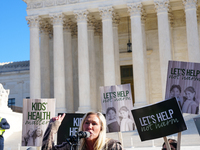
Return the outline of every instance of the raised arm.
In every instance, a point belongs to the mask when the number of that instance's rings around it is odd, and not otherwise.
[[[52,150],[57,149],[56,147],[58,146],[54,146],[54,138],[53,138],[55,133],[57,133],[59,127],[65,116],[65,112],[62,116],[60,115],[56,117],[53,117],[50,121],[48,126],[43,137],[42,146],[41,150]]]

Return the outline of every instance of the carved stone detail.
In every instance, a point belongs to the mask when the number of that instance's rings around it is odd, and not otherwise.
[[[94,26],[94,34],[95,36],[100,35],[102,35],[102,22],[100,21],[95,21]]]
[[[2,84],[0,82],[0,109],[3,110],[8,109],[8,105],[7,107],[8,102],[8,98],[10,91],[9,89],[5,90],[7,89],[4,89]]]
[[[49,39],[52,39],[53,37],[53,26],[50,26],[49,29],[48,33],[49,31]]]
[[[71,25],[72,33],[73,38],[74,37],[77,37],[77,33],[79,32],[77,32],[78,28],[77,30],[77,24],[75,23]]]
[[[183,4],[185,8],[186,11],[186,9],[195,8],[195,10],[198,6],[197,5],[197,0],[182,0],[183,2]]]
[[[120,17],[119,17],[118,13],[114,13],[113,16],[113,27],[117,27],[118,26],[120,21]]]
[[[41,18],[37,15],[35,16],[27,16],[26,19],[28,21],[29,27],[39,27],[40,20]]]
[[[41,20],[40,23],[40,33],[47,32],[49,32],[50,24],[47,20]]]
[[[111,19],[113,16],[113,7],[111,6],[107,7],[105,7],[99,8],[99,10],[102,20],[107,19]]]
[[[49,1],[45,1],[44,4],[45,7],[50,7],[55,5],[55,1],[53,0],[47,0]]]
[[[80,1],[78,0],[69,0],[67,1],[71,4],[72,3],[78,3]]]
[[[32,4],[32,7],[35,8],[42,8],[43,6],[43,2],[36,2]]]
[[[79,0],[37,0],[37,2],[33,2],[33,0],[23,0],[26,4],[27,2],[27,9],[34,9],[46,7],[49,7],[57,5],[65,5],[70,4],[79,3]],[[95,0],[91,0],[89,1],[93,1]]]
[[[27,6],[27,10],[30,9],[31,9],[32,4],[30,3],[28,3]]]
[[[155,8],[157,12],[157,13],[164,12],[168,12],[169,10],[169,0],[155,0],[154,2]]]
[[[71,31],[71,29],[72,23],[71,18],[67,19],[68,18],[64,18],[63,29],[66,31]]]
[[[89,12],[86,10],[80,10],[78,11],[74,11],[75,18],[77,19],[77,22],[83,22],[87,21],[87,16]]]
[[[55,14],[50,14],[50,17],[53,25],[62,25],[63,23],[63,19],[64,15],[61,13],[53,13]]]
[[[147,16],[146,12],[143,8],[142,10],[141,21],[142,25],[145,25],[146,20],[146,16]]]
[[[63,5],[67,3],[66,0],[57,0],[57,5]]]
[[[174,24],[174,17],[172,13],[170,11],[168,14],[168,18],[170,19],[168,19],[171,26],[171,28]]]
[[[127,4],[128,10],[128,11],[130,14],[130,16],[137,15],[141,15],[142,13],[142,3],[140,2],[138,3],[133,3]]]
[[[96,21],[94,17],[95,16],[88,16],[88,30],[94,30],[94,25]]]

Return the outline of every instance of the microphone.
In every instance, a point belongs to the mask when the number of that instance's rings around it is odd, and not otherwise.
[[[90,132],[86,131],[81,131],[77,132],[74,136],[69,136],[66,140],[67,142],[78,143],[79,139],[83,138],[87,138],[90,137]]]
[[[78,132],[77,132],[75,136],[80,139],[82,138],[86,138],[90,137],[90,132],[86,131],[80,131]]]

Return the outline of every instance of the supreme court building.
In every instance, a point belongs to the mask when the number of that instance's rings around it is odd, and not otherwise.
[[[23,0],[27,5],[27,19],[30,29],[30,98],[56,98],[56,104],[57,112],[66,112],[70,113],[75,112],[101,111],[101,104],[99,86],[104,86],[117,85],[127,83],[131,83],[133,91],[134,107],[142,106],[163,100],[165,93],[168,60],[200,62],[199,38],[198,7],[197,0],[113,0]],[[132,43],[132,52],[127,52],[127,43]]]

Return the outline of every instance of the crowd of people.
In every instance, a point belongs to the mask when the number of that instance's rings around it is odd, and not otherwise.
[[[68,142],[64,142],[60,145],[54,145],[54,134],[56,134],[65,116],[65,112],[61,117],[61,115],[54,117],[50,120],[49,124],[45,132],[44,137],[43,135],[43,131],[38,127],[35,129],[29,129],[27,133],[23,138],[23,143],[24,141],[25,146],[31,146],[36,145],[36,142],[42,142],[41,145],[42,145],[41,150],[76,150],[74,149],[83,150],[124,150],[124,149],[119,141],[112,139],[107,138],[106,135],[106,130],[107,126],[106,124],[106,120],[103,114],[99,112],[90,112],[85,114],[79,127],[79,131],[84,131],[89,133],[89,136],[85,138],[81,138],[79,143],[76,144],[78,145],[73,145]],[[0,145],[0,150],[3,150],[4,146],[2,139],[1,140],[2,136],[5,131],[5,129],[9,129],[11,127],[8,123],[5,118],[0,118]],[[114,108],[110,108],[106,111],[111,119],[116,120],[112,122],[117,122],[115,116],[116,111]],[[177,148],[177,141],[173,139],[169,139],[168,141],[172,150],[176,150]],[[165,145],[167,144],[163,143],[162,148],[162,150],[167,150]],[[119,111],[125,111],[126,113],[126,108],[122,107]],[[121,120],[129,118],[127,114],[123,114],[128,118],[124,118]],[[43,140],[39,139],[39,137],[43,137]],[[118,130],[120,129],[119,125],[117,126]]]

